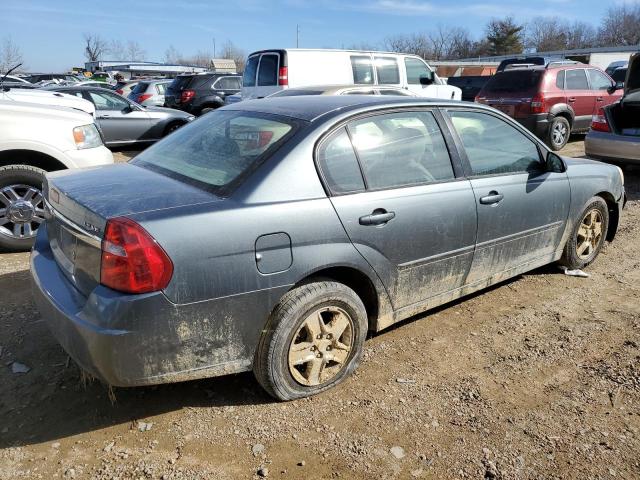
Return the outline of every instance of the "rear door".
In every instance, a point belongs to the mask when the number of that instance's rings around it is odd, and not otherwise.
[[[279,75],[281,63],[281,52],[267,52],[250,56],[246,64],[243,80],[243,87],[242,94],[243,98],[263,98],[282,89],[279,85]]]
[[[544,259],[551,262],[558,246],[568,217],[570,200],[570,188],[566,173],[556,173],[548,172],[538,144],[528,135],[496,114],[462,109],[449,109],[448,114],[468,163],[466,167],[473,188],[478,216],[478,226],[476,250],[467,282],[472,284],[486,280],[494,276],[511,277],[510,270]]]
[[[325,181],[332,193],[331,200],[353,244],[376,271],[389,292],[395,309],[408,308],[440,294],[463,286],[472,261],[476,231],[476,211],[474,197],[469,180],[456,175],[445,139],[432,110],[419,111],[376,114],[353,121],[324,140],[318,151],[318,163]]]
[[[571,131],[581,130],[585,130],[589,128],[596,105],[596,96],[590,88],[587,76],[587,71],[583,68],[565,70],[565,86],[567,101],[574,111],[575,116]]]

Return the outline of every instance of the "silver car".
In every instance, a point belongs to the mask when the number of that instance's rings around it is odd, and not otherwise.
[[[591,128],[585,140],[585,152],[588,157],[608,161],[624,163],[640,163],[640,53],[632,56],[630,60],[624,85],[624,94],[620,101],[602,109],[594,116]]]
[[[137,85],[132,89],[127,98],[143,106],[156,106],[160,107],[164,106],[165,100],[165,93],[166,87],[174,80],[170,79],[166,80],[147,80],[139,81]]]
[[[152,143],[167,135],[195,118],[194,116],[182,111],[160,107],[144,107],[111,91],[98,87],[60,87],[53,89],[59,92],[78,96],[92,102],[96,108],[96,119],[102,133],[105,145],[109,147],[127,146],[134,144],[147,144]]]
[[[287,400],[313,395],[339,384],[359,365],[368,331],[376,332],[415,315],[557,260],[571,269],[584,267],[594,261],[605,242],[614,238],[625,199],[622,170],[591,160],[561,158],[516,122],[496,110],[476,104],[405,97],[317,95],[245,101],[210,112],[141,153],[129,163],[75,173],[57,172],[47,175],[44,191],[48,218],[39,229],[31,260],[35,300],[46,322],[70,356],[93,375],[117,386],[158,384],[253,370],[258,381],[272,396]]]

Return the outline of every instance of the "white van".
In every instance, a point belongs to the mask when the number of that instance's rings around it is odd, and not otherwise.
[[[244,72],[242,94],[242,99],[262,98],[283,89],[319,85],[347,85],[356,84],[391,85],[407,89],[419,96],[435,98],[461,100],[461,88],[448,85],[440,79],[426,62],[418,56],[385,52],[321,49],[282,49],[257,51],[248,56]]]

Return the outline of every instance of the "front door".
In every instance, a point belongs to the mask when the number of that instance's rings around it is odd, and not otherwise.
[[[351,240],[359,252],[374,268],[389,292],[395,310],[420,303],[429,298],[462,286],[471,264],[476,234],[476,207],[470,183],[467,179],[456,177],[444,138],[432,112],[424,111],[379,114],[353,121],[322,144],[319,153],[320,169],[333,194],[331,200]]]
[[[566,90],[567,103],[571,106],[575,114],[572,130],[575,131],[585,130],[589,128],[596,103],[596,95],[591,90],[588,82],[586,70],[583,68],[566,70],[565,90]]]
[[[548,172],[537,142],[497,114],[451,108],[448,113],[460,140],[468,162],[467,166],[475,196],[478,215],[478,228],[476,249],[467,283],[471,284],[488,279],[495,275],[509,276],[509,270],[543,259],[551,262],[561,239],[568,216],[570,200],[570,190],[566,173],[556,173]]]
[[[152,123],[147,113],[135,106],[132,106],[127,100],[116,94],[108,92],[100,92],[91,90],[85,93],[89,100],[93,102],[96,108],[96,118],[104,136],[105,144],[132,143],[151,139],[151,131]]]
[[[612,79],[602,72],[596,69],[587,69],[591,89],[596,98],[594,114],[596,114],[600,109],[620,100],[622,94],[621,90],[612,91],[615,84]]]

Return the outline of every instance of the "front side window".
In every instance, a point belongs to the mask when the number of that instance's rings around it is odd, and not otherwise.
[[[597,70],[593,69],[589,69],[588,72],[590,80],[592,90],[605,90],[609,89],[612,85],[611,80],[603,73]]]
[[[400,79],[397,60],[392,57],[374,57],[374,62],[378,79],[378,84],[400,84]]]
[[[409,57],[405,57],[404,61],[406,70],[408,84],[413,85],[421,85],[420,78],[432,79],[433,75],[424,62],[418,59]]]
[[[89,96],[94,104],[97,110],[116,110],[121,111],[130,106],[130,104],[123,98],[117,95],[112,94],[108,93],[89,91]]]
[[[566,90],[589,90],[589,86],[586,74],[584,69],[576,69],[572,70],[566,70]]]
[[[521,132],[501,119],[486,113],[451,110],[449,114],[455,128],[463,143],[471,168],[473,175],[490,175],[512,173],[527,173],[537,172],[542,169],[539,152],[536,144]]]
[[[355,84],[374,84],[374,79],[373,68],[370,56],[351,56],[351,62],[354,81]]]
[[[170,136],[141,153],[132,163],[168,176],[224,195],[234,185],[245,175],[267,158],[282,143],[298,129],[297,123],[293,120],[283,117],[239,111],[217,111],[179,129]]]
[[[258,79],[258,86],[276,86],[278,82],[278,55],[266,54],[261,57],[259,66]]]
[[[334,193],[351,193],[364,190],[365,186],[355,153],[350,139],[344,127],[333,134],[323,143],[318,151],[318,162],[328,187]]]
[[[259,59],[259,55],[254,55],[256,56],[249,57],[248,61],[247,61],[243,75],[243,85],[246,87],[255,87],[257,68]]]
[[[356,150],[369,188],[378,189],[406,186],[453,179],[454,174],[446,144],[433,114],[429,112],[408,112],[379,115],[351,122],[348,126]]]

